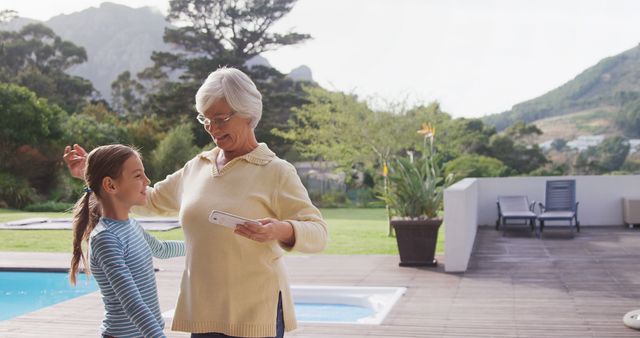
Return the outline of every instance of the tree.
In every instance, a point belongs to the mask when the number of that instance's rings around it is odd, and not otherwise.
[[[0,125],[0,162],[4,165],[10,162],[8,157],[12,156],[18,147],[25,145],[36,145],[49,139],[59,139],[61,135],[61,130],[58,124],[66,114],[57,106],[48,104],[45,100],[39,100],[35,94],[27,89],[16,85],[0,83],[0,119],[3,121]]]
[[[59,106],[49,104],[46,100],[40,99],[31,90],[12,84],[0,83],[0,118],[3,122],[0,126],[0,172],[4,172],[15,178],[14,182],[22,182],[26,180],[40,192],[46,192],[51,186],[52,182],[51,178],[55,172],[60,155],[57,150],[62,146],[63,134],[62,124],[67,115]]]
[[[621,136],[613,136],[605,139],[597,146],[601,164],[601,167],[608,172],[611,172],[620,169],[629,153],[630,149],[629,140]]]
[[[616,122],[620,128],[624,131],[625,135],[632,138],[640,137],[640,98],[627,104],[619,111],[616,118]]]
[[[480,154],[498,159],[506,165],[512,170],[511,174],[518,175],[527,174],[543,166],[549,162],[537,144],[530,145],[534,136],[543,134],[535,125],[527,125],[522,122],[518,122],[508,128],[502,134],[493,134],[489,139],[489,146],[481,151]]]
[[[188,124],[183,124],[177,126],[169,132],[165,138],[160,142],[155,150],[151,154],[150,162],[151,166],[150,175],[155,182],[163,179],[168,175],[178,170],[188,161],[199,152],[199,148],[193,145],[193,134]]]
[[[495,134],[495,128],[486,126],[480,119],[473,119],[459,118],[444,121],[438,128],[441,132],[439,134],[439,152],[442,156],[444,162],[450,161],[465,155],[482,154],[487,154],[490,137]]]
[[[129,140],[126,127],[120,121],[114,112],[107,109],[107,107],[101,104],[88,104],[81,112],[71,115],[65,122],[64,126],[66,135],[65,138],[67,144],[81,144],[88,150],[104,144],[123,143],[128,144]]]
[[[489,152],[488,156],[498,159],[513,170],[513,174],[526,174],[548,163],[548,159],[544,155],[538,145],[528,146],[514,142],[509,136],[496,134],[491,137],[489,143]]]
[[[165,32],[165,41],[179,46],[192,57],[188,59],[174,59],[175,54],[169,53],[165,54],[168,66],[187,66],[190,70],[199,70],[198,74],[187,72],[187,75],[199,77],[204,70],[205,74],[212,70],[205,60],[215,60],[224,61],[236,66],[241,66],[249,59],[264,52],[276,49],[282,46],[297,44],[311,37],[307,35],[292,32],[283,34],[269,32],[270,28],[279,20],[291,11],[297,0],[171,0],[168,18],[170,22],[179,22],[184,24],[174,28],[167,28]],[[207,55],[204,59],[197,55]]]
[[[506,176],[509,172],[509,168],[503,164],[500,160],[494,158],[472,154],[473,155],[465,154],[449,162],[445,166],[445,175],[453,174],[455,178],[454,180],[457,181],[467,177],[499,177]]]
[[[397,116],[387,112],[372,111],[365,103],[357,101],[357,97],[339,92],[331,92],[318,87],[305,87],[308,97],[308,103],[293,109],[293,115],[289,122],[288,131],[276,130],[276,134],[290,141],[303,158],[310,159],[318,159],[336,162],[341,169],[348,170],[355,164],[362,163],[369,168],[375,166],[379,168],[393,155],[404,150],[412,149],[419,140],[416,136],[416,131],[420,128],[413,121],[405,116]]]
[[[157,145],[166,135],[165,128],[159,119],[153,116],[145,116],[128,123],[125,126],[127,133],[129,142],[134,146],[137,147],[144,158],[150,158],[151,152],[155,149]]]
[[[0,23],[10,22],[12,20],[17,17],[17,12],[13,10],[0,10]]]
[[[64,72],[73,66],[84,62],[88,59],[84,48],[79,47],[68,41],[64,41],[49,28],[41,24],[28,24],[18,31],[0,31],[0,82],[15,83],[26,87],[35,92],[38,96],[47,98],[50,102],[58,105],[67,111],[72,112],[79,110],[93,91],[93,85],[87,80]]]
[[[259,139],[268,142],[276,152],[285,153],[288,147],[284,140],[273,135],[270,131],[275,128],[285,128],[292,107],[305,103],[304,93],[300,84],[290,80],[283,74],[268,66],[247,67],[247,61],[261,53],[284,46],[296,44],[309,39],[309,35],[290,32],[282,34],[271,32],[272,26],[292,9],[296,0],[172,0],[167,18],[174,25],[165,29],[164,41],[176,47],[172,52],[154,52],[151,57],[154,64],[138,74],[139,82],[145,86],[147,93],[141,109],[147,114],[154,113],[178,123],[182,116],[194,115],[193,98],[197,90],[208,74],[221,66],[233,66],[246,72],[253,80],[263,96],[263,117],[255,132]],[[193,128],[196,132],[196,144],[201,145],[209,142],[209,137],[201,129]]]
[[[551,148],[557,151],[561,151],[566,147],[568,142],[565,139],[561,138],[557,138],[553,140],[551,144]]]
[[[142,115],[141,106],[142,102],[141,98],[144,92],[144,87],[137,81],[131,77],[131,73],[129,71],[125,71],[117,77],[117,78],[111,85],[112,93],[112,106],[115,111],[124,116],[133,115]]]
[[[604,139],[599,145],[589,147],[578,155],[574,163],[574,168],[578,173],[585,174],[602,174],[612,172],[620,169],[624,163],[627,156],[630,150],[630,144],[626,138],[619,136]]]
[[[528,125],[521,121],[519,121],[514,124],[505,130],[505,134],[513,140],[517,142],[522,142],[530,144],[532,140],[532,138],[538,135],[542,135],[542,131],[534,124],[530,124]]]
[[[145,81],[155,82],[155,88],[170,89],[177,94],[183,93],[188,88],[190,101],[201,81],[212,71],[222,66],[232,66],[249,71],[245,65],[248,60],[264,52],[276,49],[282,46],[297,44],[310,38],[309,35],[290,32],[286,34],[271,33],[270,29],[274,24],[291,10],[297,0],[253,0],[249,1],[231,0],[171,0],[167,20],[176,26],[165,28],[164,41],[175,46],[177,52],[153,52],[151,59],[155,64],[138,75]],[[169,79],[171,74],[178,76],[184,86],[178,86]],[[162,102],[165,97],[160,96],[151,98]],[[160,92],[154,90],[155,95]],[[150,101],[151,106],[156,106]]]

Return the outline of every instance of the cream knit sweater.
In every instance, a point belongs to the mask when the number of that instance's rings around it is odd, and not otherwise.
[[[184,167],[147,190],[147,206],[133,209],[134,213],[168,215],[178,212],[185,236],[186,250],[185,269],[183,273],[172,329],[195,333],[218,332],[233,336],[248,337],[276,336],[276,312],[279,292],[282,292],[285,331],[296,329],[296,322],[293,303],[282,258],[285,249],[309,253],[323,251],[328,239],[327,227],[318,209],[313,206],[293,166],[275,155],[263,142],[252,152],[230,161],[218,172],[215,163],[219,148],[198,155],[187,163]],[[232,229],[208,222],[208,215],[215,209],[254,219],[269,217],[289,222],[294,226],[295,244],[292,248],[282,247],[276,242],[259,243],[234,234]]]

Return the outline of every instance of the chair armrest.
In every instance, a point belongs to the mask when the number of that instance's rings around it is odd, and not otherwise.
[[[534,207],[535,208],[536,201],[535,200],[531,202],[529,206],[530,211],[535,213]]]

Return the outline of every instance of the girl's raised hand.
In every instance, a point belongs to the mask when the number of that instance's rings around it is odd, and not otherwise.
[[[63,159],[67,166],[71,175],[76,178],[80,179],[84,179],[84,172],[87,155],[87,153],[84,148],[77,144],[73,144],[73,148],[69,146],[66,146],[64,152]]]

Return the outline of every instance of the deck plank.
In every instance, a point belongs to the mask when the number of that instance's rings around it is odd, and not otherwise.
[[[321,255],[292,255],[285,258],[292,284],[359,286],[403,286],[409,288],[381,325],[300,324],[299,329],[286,335],[295,338],[343,337],[347,338],[382,337],[638,337],[639,332],[625,327],[621,317],[628,311],[640,308],[640,230],[623,227],[583,227],[581,233],[573,237],[564,234],[562,229],[550,229],[540,240],[523,231],[511,231],[505,236],[489,227],[481,227],[476,237],[476,243],[467,273],[446,274],[442,266],[435,268],[398,268],[398,257],[385,255],[353,256]],[[93,293],[0,323],[0,337],[96,337],[103,310],[99,294]],[[162,311],[174,308],[184,259],[155,260]],[[0,267],[67,267],[69,255],[64,254],[19,253],[2,252],[0,256]],[[167,337],[189,337],[186,333],[172,332],[166,327]]]

